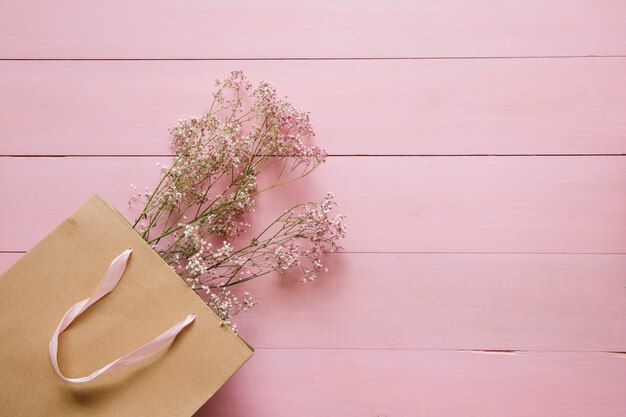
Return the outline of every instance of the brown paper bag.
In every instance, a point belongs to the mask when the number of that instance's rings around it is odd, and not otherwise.
[[[135,232],[121,215],[98,196],[93,196],[22,258],[0,278],[0,416],[24,416],[139,416],[190,417],[252,354],[252,349],[228,328],[221,327],[219,318]],[[83,313],[60,337],[59,364],[63,373],[70,377],[84,376],[146,343],[190,314],[196,313],[196,320],[179,334],[170,346],[156,355],[126,368],[103,375],[88,383],[74,384],[63,381],[53,370],[48,351],[51,336],[62,317],[71,305],[91,295],[113,259],[129,246],[133,251],[123,277],[115,289]]]

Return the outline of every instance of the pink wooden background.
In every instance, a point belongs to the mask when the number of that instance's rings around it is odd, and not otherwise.
[[[261,302],[253,313],[239,319],[240,332],[257,348],[253,358],[196,416],[245,417],[371,416],[494,417],[621,417],[626,415],[626,37],[626,1],[590,0],[535,0],[341,1],[165,1],[125,0],[103,2],[63,1],[1,1],[0,23],[0,269],[6,269],[92,192],[101,194],[127,213],[128,184],[153,185],[157,175],[155,161],[165,162],[169,153],[167,129],[179,118],[199,114],[206,108],[215,78],[226,76],[231,69],[243,69],[253,81],[270,80],[298,106],[312,111],[319,142],[331,152],[329,162],[304,184],[260,201],[259,216],[269,216],[295,199],[313,198],[332,188],[349,218],[350,232],[345,251],[330,258],[331,273],[309,286],[277,278],[254,283],[250,288]]]

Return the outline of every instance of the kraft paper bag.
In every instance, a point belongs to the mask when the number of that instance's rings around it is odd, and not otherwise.
[[[5,273],[0,278],[0,416],[112,416],[189,417],[252,355],[252,349],[228,328],[220,326],[220,319],[131,227],[117,211],[98,196],[93,196]],[[90,382],[79,384],[63,381],[53,368],[48,349],[51,337],[63,316],[72,305],[92,295],[113,259],[129,247],[133,250],[118,286],[82,313],[59,337],[58,365],[66,377],[82,377],[145,344],[191,314],[195,314],[195,320],[180,332],[169,346],[155,355],[122,369],[101,375]]]

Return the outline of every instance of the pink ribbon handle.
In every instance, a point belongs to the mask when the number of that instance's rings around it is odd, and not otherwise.
[[[195,320],[195,314],[190,314],[183,320],[149,342],[135,350],[111,362],[87,376],[78,378],[68,378],[63,375],[59,368],[57,356],[58,350],[58,340],[60,333],[67,329],[73,321],[89,307],[114,289],[124,273],[128,258],[133,250],[127,249],[114,259],[93,294],[88,298],[76,303],[66,312],[53,334],[49,346],[49,352],[52,365],[59,377],[68,382],[77,383],[89,382],[99,376],[111,371],[125,367],[155,354],[167,346],[186,327]]]

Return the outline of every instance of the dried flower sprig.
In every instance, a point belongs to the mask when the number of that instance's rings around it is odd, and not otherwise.
[[[308,113],[299,111],[288,102],[278,98],[272,85],[262,82],[254,89],[241,71],[233,71],[228,79],[216,82],[217,88],[210,109],[200,117],[182,120],[171,131],[174,156],[171,167],[161,166],[161,178],[156,188],[142,193],[134,193],[130,202],[138,201],[144,205],[133,226],[192,288],[197,291],[228,325],[234,328],[231,317],[255,305],[247,291],[240,299],[229,287],[278,271],[300,268],[304,281],[313,281],[325,268],[320,258],[323,253],[340,249],[339,242],[345,235],[344,215],[330,215],[335,205],[331,192],[319,203],[299,204],[287,210],[247,243],[235,249],[234,239],[251,226],[242,216],[252,211],[258,194],[304,177],[325,161],[326,153],[323,149],[307,144],[314,135]],[[256,180],[262,175],[272,180],[261,189]],[[216,237],[220,238],[222,244],[216,244]]]

